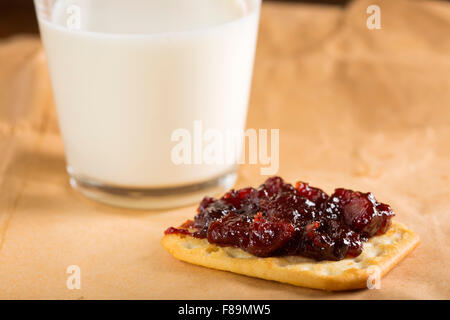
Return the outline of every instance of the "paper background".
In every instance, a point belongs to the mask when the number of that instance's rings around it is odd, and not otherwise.
[[[288,4],[267,4],[263,6],[248,122],[248,128],[280,128],[280,174],[288,181],[305,180],[330,192],[338,186],[373,192],[379,200],[391,204],[397,214],[395,218],[416,231],[422,238],[421,245],[382,280],[381,290],[361,290],[342,293],[332,293],[296,287],[203,268],[175,260],[158,243],[166,227],[179,224],[194,215],[195,206],[166,211],[134,211],[110,207],[90,201],[71,190],[65,170],[64,157],[49,85],[44,54],[38,38],[16,37],[0,42],[0,298],[54,298],[87,299],[91,298],[210,299],[361,299],[450,298],[449,280],[450,204],[450,6],[448,2],[396,1],[376,1],[381,8],[382,30],[367,30],[366,23],[368,1],[358,1],[346,8]],[[256,186],[264,181],[257,166],[241,166],[237,187]],[[68,290],[66,268],[70,265],[81,266],[82,290]]]

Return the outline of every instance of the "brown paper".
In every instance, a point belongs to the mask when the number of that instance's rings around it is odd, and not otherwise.
[[[330,191],[339,186],[373,192],[379,200],[391,204],[397,214],[395,218],[416,231],[422,238],[420,246],[383,279],[380,290],[361,290],[342,293],[333,293],[296,287],[204,268],[177,261],[160,246],[160,239],[166,227],[178,224],[194,215],[195,206],[165,211],[139,211],[114,208],[85,199],[69,187],[43,50],[37,38],[17,37],[3,41],[0,48],[0,298],[60,298],[241,299],[406,299],[450,298],[450,250],[450,4],[445,2],[409,1],[376,1],[381,9],[381,30],[368,30],[366,25],[368,1],[358,1],[346,8],[308,5],[264,3],[263,7],[248,122],[248,128],[280,128],[280,175],[291,182],[301,179]],[[259,185],[265,178],[260,175],[259,166],[245,165],[240,167],[238,187]],[[66,285],[69,265],[78,265],[81,269],[81,290],[69,290]]]

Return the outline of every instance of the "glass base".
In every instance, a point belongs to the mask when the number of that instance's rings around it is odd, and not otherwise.
[[[199,203],[205,195],[215,196],[225,192],[232,188],[235,183],[237,176],[235,171],[224,174],[207,181],[195,184],[164,188],[130,188],[108,185],[84,178],[71,174],[69,169],[70,179],[70,183],[73,188],[88,198],[107,204],[126,208],[143,209],[165,209],[178,207],[192,204]]]

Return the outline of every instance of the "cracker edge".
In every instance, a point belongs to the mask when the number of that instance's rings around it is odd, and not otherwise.
[[[394,222],[384,235],[373,237],[367,242],[373,242],[380,237],[392,240],[395,232],[402,232],[401,239],[391,244],[382,244],[383,254],[374,258],[367,258],[363,261],[368,265],[364,268],[349,268],[338,274],[323,274],[320,270],[325,263],[328,268],[336,266],[338,262],[327,261],[323,262],[309,261],[314,267],[310,270],[294,270],[283,265],[283,258],[276,257],[260,258],[249,254],[240,249],[234,248],[232,249],[250,257],[242,258],[232,257],[224,248],[211,244],[205,239],[197,239],[186,235],[174,234],[164,235],[161,241],[163,247],[177,259],[197,265],[263,279],[281,282],[303,287],[333,291],[367,288],[367,280],[373,271],[369,270],[372,265],[380,268],[380,276],[384,276],[419,244],[420,240],[418,235],[400,223]],[[188,242],[197,244],[192,248],[186,248]],[[357,257],[343,260],[360,262]],[[301,265],[306,263],[298,263]]]

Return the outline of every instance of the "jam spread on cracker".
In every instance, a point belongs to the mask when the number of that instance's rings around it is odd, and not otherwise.
[[[285,182],[279,177],[270,177],[258,188],[245,188],[237,190],[231,190],[219,199],[205,197],[201,202],[194,220],[189,220],[178,228],[168,228],[166,234],[176,233],[207,239],[210,243],[220,246],[230,246],[240,248],[258,257],[296,255],[321,260],[341,260],[348,256],[354,257],[361,254],[363,242],[375,235],[385,233],[391,224],[391,219],[395,214],[388,204],[379,203],[371,193],[365,193],[339,188],[330,196],[320,189],[300,181],[294,186]]]

